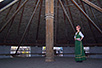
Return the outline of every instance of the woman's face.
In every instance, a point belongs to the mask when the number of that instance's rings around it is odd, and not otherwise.
[[[76,26],[76,30],[79,31],[80,29],[80,27]]]

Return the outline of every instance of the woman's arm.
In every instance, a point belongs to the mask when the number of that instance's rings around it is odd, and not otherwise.
[[[75,41],[76,39],[76,34],[75,32],[74,39]]]
[[[80,40],[79,38],[76,40],[80,41],[84,38],[82,36]]]
[[[76,40],[76,38],[73,39]]]
[[[82,37],[81,37],[80,41],[84,38]]]
[[[79,34],[81,37],[82,38],[78,41],[81,41],[84,37],[84,36],[81,31]]]

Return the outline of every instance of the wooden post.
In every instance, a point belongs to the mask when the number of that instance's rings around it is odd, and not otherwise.
[[[54,15],[54,0],[46,0],[46,12],[45,10],[46,18],[46,60],[44,61],[49,62],[54,61],[54,53],[53,49],[54,41],[54,27],[53,23]]]

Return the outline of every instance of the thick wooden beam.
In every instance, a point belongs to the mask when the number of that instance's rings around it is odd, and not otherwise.
[[[96,44],[97,42],[96,37],[93,30],[92,31],[92,27],[90,22],[87,18],[88,22],[88,24],[91,31],[94,39],[95,41]],[[85,7],[82,1],[80,1],[83,9],[85,13],[87,13],[89,12],[86,12]],[[90,10],[92,15],[94,16],[92,11],[90,7],[89,8]]]
[[[31,24],[36,11],[39,6],[39,4],[41,0],[38,0],[38,1],[34,10],[28,23],[25,29],[20,41],[18,44],[18,47],[15,54],[17,54],[18,51],[23,40]]]
[[[5,17],[3,18],[1,23],[2,23],[6,22],[7,18],[10,13],[13,6],[13,4],[9,9]]]
[[[16,16],[16,15],[12,18],[12,22],[11,20],[10,25],[8,29],[7,28],[7,33],[5,37],[4,42],[6,42],[6,40],[8,37],[11,30],[13,26],[12,26],[14,22],[14,20]],[[21,2],[21,1],[22,0],[19,0],[19,2],[16,8],[16,12],[19,7]]]
[[[46,60],[44,61],[49,62],[55,61],[54,60],[54,54],[53,50],[54,40],[54,25],[53,27],[54,22],[53,24],[54,18],[54,0],[47,0],[45,1],[46,5],[45,7],[46,7],[45,15],[46,13]]]
[[[43,0],[41,0],[40,5],[39,14],[37,27],[36,38],[36,42],[37,42],[39,34],[39,29],[40,25],[41,17],[42,8]]]
[[[23,7],[28,1],[29,0],[25,0],[22,4],[15,12],[10,18],[2,27],[0,30],[0,33],[4,30],[9,23],[13,18],[13,17],[17,15],[17,13],[22,9],[20,8],[24,8]]]
[[[88,0],[81,0],[90,6],[101,12],[102,12],[102,8],[101,8],[98,6],[94,4]]]
[[[59,1],[64,12],[72,28],[75,33],[75,29],[73,24],[69,16],[68,15],[68,14],[61,0],[59,0]]]
[[[84,11],[77,3],[75,0],[71,0],[72,2],[83,14],[92,24],[102,35],[102,31],[94,22]]]
[[[19,33],[22,21],[24,12],[25,6],[24,6],[22,10],[22,13],[21,14],[19,23],[17,32],[19,36]]]

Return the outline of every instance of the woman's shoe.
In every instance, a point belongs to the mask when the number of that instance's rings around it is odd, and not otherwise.
[[[81,63],[84,61],[77,61],[75,62]]]

